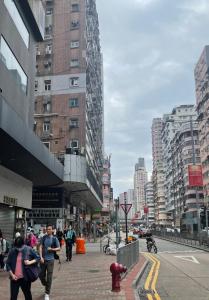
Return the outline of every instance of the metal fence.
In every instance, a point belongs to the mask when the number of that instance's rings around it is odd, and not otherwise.
[[[127,267],[128,271],[130,269],[138,262],[139,258],[139,242],[138,240],[122,247],[118,248],[117,255],[117,262]]]
[[[160,231],[152,231],[153,235],[170,240],[176,242],[184,244],[191,246],[194,246],[203,249],[208,249],[209,251],[209,238],[207,232],[202,232],[198,234],[197,233],[193,234],[185,233],[172,232]]]

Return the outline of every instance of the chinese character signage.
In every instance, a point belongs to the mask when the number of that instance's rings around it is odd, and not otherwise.
[[[190,165],[188,166],[188,170],[189,186],[197,187],[202,186],[203,186],[203,181],[202,170],[202,166],[200,165]]]

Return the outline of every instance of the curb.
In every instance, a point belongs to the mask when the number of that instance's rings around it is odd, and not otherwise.
[[[209,248],[207,249],[202,248],[197,246],[184,243],[177,241],[172,240],[167,238],[156,236],[154,237],[161,239],[175,243],[179,244],[193,248],[201,250],[207,252],[209,252]]]
[[[136,290],[140,280],[142,277],[147,266],[149,262],[148,262],[147,258],[143,257],[145,258],[145,262],[143,263],[142,267],[136,276],[133,282],[132,283],[132,287],[135,291]]]

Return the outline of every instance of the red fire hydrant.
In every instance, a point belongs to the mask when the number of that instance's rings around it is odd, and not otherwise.
[[[120,292],[120,287],[121,275],[119,274],[124,273],[127,271],[127,268],[121,264],[117,263],[112,263],[110,267],[110,271],[112,274],[112,291],[115,292]]]

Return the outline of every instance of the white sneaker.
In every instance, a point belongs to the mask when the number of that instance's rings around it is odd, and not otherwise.
[[[45,296],[44,300],[49,300],[49,295],[47,294],[45,294]]]

